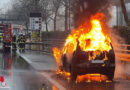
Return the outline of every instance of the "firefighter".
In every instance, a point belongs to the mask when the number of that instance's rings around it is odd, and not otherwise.
[[[12,50],[15,51],[17,50],[16,41],[16,36],[15,34],[12,38]]]
[[[20,35],[19,34],[17,41],[19,50],[20,52]]]
[[[21,37],[21,48],[23,53],[25,50],[25,40],[26,42],[25,37],[23,34]]]
[[[25,47],[26,37],[24,34],[23,40],[24,44],[23,48],[24,46],[24,50],[25,52]]]
[[[17,44],[18,42],[19,52],[21,52],[21,45],[22,47],[21,42],[21,38],[22,40],[21,35],[19,35],[18,37]]]
[[[25,50],[25,40],[24,35],[20,35],[17,42],[18,42],[19,50],[20,52],[24,52]]]

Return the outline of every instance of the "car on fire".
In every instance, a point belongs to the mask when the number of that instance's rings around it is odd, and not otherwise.
[[[90,21],[86,20],[86,22],[76,29],[71,32],[66,39],[64,46],[62,49],[63,50],[60,50],[56,48],[53,49],[53,54],[61,71],[69,72],[71,77],[71,81],[76,81],[77,78],[78,80],[77,76],[82,76],[87,74],[90,75],[103,75],[107,76],[108,80],[113,80],[115,69],[115,55],[111,40],[111,38],[108,31],[110,30],[104,25],[103,18],[104,15],[102,13],[98,13],[91,17]],[[87,23],[89,22],[90,24]]]
[[[71,73],[71,80],[74,81],[76,80],[78,74],[79,75],[89,74],[93,74],[96,73],[94,74],[100,73],[98,74],[106,75],[108,78],[108,80],[112,80],[114,76],[115,66],[115,56],[113,48],[108,52],[104,51],[98,51],[100,50],[94,51],[90,51],[86,52],[81,50],[79,45],[77,45],[77,47],[72,56],[71,61],[71,62],[67,60],[69,59],[66,54],[63,54],[61,58],[62,60],[62,67],[61,65],[62,70],[64,70]],[[94,56],[94,53],[100,53],[96,55],[94,59],[93,58],[89,58]]]

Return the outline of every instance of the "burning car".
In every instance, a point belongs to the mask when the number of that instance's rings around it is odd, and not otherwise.
[[[90,19],[91,27],[88,26],[88,24],[83,25],[80,27],[67,37],[64,47],[62,50],[56,49],[58,48],[53,48],[53,54],[57,62],[60,71],[65,71],[70,73],[71,80],[74,81],[75,81],[77,76],[79,75],[90,74],[98,74],[96,73],[102,74],[107,76],[109,80],[112,80],[114,76],[115,66],[115,57],[114,50],[111,43],[111,40],[108,35],[105,31],[106,28],[102,25],[104,24],[102,21],[104,16],[102,13],[98,13]]]
[[[99,73],[107,76],[109,80],[112,80],[114,76],[115,66],[115,57],[114,50],[112,49],[108,52],[102,51],[104,52],[96,51],[90,51],[86,52],[81,50],[79,46],[78,46],[76,50],[73,54],[71,62],[68,61],[69,58],[67,58],[66,54],[63,54],[61,60],[62,60],[62,64],[61,69],[71,73],[71,80],[75,81],[77,77],[77,75],[90,74]],[[94,56],[94,53],[99,53],[95,56],[97,57]],[[91,57],[95,57],[95,58],[92,58],[91,59],[90,61],[90,56]],[[109,58],[106,58],[107,57]]]

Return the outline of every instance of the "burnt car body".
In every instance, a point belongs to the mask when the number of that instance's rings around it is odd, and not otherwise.
[[[86,52],[81,50],[79,46],[77,46],[77,48],[73,54],[71,62],[68,62],[66,54],[63,54],[61,60],[62,58],[62,69],[66,71],[71,73],[71,80],[74,81],[76,80],[77,76],[77,75],[92,74],[97,73],[102,74],[107,76],[109,80],[113,80],[115,69],[115,57],[114,50],[112,49],[108,52],[103,51],[99,56],[98,54],[94,60],[89,60],[89,55],[92,55],[93,51]],[[105,54],[106,52],[107,60],[104,60]]]

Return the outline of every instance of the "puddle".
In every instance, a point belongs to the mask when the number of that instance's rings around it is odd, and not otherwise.
[[[49,83],[40,73],[36,71],[22,58],[16,53],[12,52],[13,53],[6,53],[0,52],[0,76],[3,77],[3,82],[2,80],[2,79],[0,79],[0,90],[58,90],[55,86]],[[3,86],[1,84],[3,83],[3,85],[5,84],[7,85]]]

